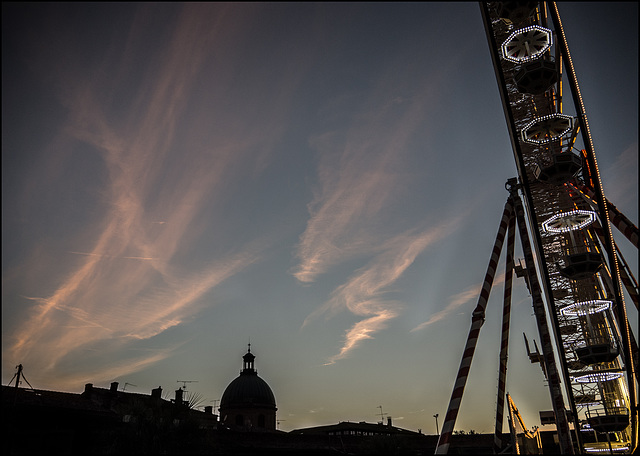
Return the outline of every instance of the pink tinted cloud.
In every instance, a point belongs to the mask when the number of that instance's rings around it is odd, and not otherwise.
[[[330,316],[345,309],[358,316],[365,317],[347,331],[340,351],[328,360],[329,365],[345,357],[362,342],[386,327],[388,321],[397,317],[403,304],[389,297],[393,285],[428,246],[453,232],[461,216],[420,232],[398,232],[402,222],[387,212],[405,195],[407,179],[416,175],[406,168],[405,155],[416,130],[425,128],[428,109],[437,93],[432,88],[433,80],[427,82],[409,99],[388,95],[401,88],[388,86],[384,77],[371,95],[367,110],[354,116],[355,121],[344,137],[336,132],[326,132],[313,138],[310,144],[319,152],[318,187],[309,206],[310,216],[297,248],[298,264],[292,274],[301,282],[313,282],[321,275],[342,262],[367,256],[373,259],[333,292],[330,299],[305,320],[303,327],[320,314]]]
[[[336,355],[332,356],[325,365],[333,364],[337,361],[346,357],[350,351],[356,348],[359,343],[364,340],[373,338],[372,334],[386,328],[387,321],[394,318],[398,315],[397,311],[389,309],[374,311],[372,317],[357,322],[351,329],[346,332],[344,344]],[[385,304],[389,306],[390,302]]]
[[[434,69],[417,84],[409,79],[399,83],[397,69],[393,65],[376,83],[359,111],[352,115],[353,122],[344,130],[321,132],[310,139],[311,146],[318,152],[319,158],[317,187],[313,199],[308,206],[310,216],[305,230],[300,237],[296,255],[299,261],[292,274],[301,282],[313,282],[332,267],[347,260],[379,251],[379,244],[391,234],[375,232],[375,226],[388,225],[389,219],[386,211],[404,196],[408,179],[416,176],[414,169],[407,169],[406,157],[417,132],[428,133],[431,127],[431,117],[437,115],[434,107],[443,102],[438,88],[459,64],[460,56],[452,55],[449,61]],[[328,101],[321,111],[328,118],[333,112],[340,119],[353,95],[345,92]],[[428,156],[443,153],[426,147],[420,152]]]
[[[102,383],[117,379],[122,376],[147,368],[170,357],[182,344],[161,348],[157,347],[152,350],[138,350],[131,354],[132,350],[126,350],[125,344],[115,339],[107,341],[101,341],[99,350],[94,348],[81,348],[70,354],[67,358],[73,358],[72,362],[64,368],[56,370],[55,380],[48,379],[50,372],[35,371],[29,368],[28,378],[35,384],[42,383],[42,379],[47,379],[47,383],[53,387],[65,391],[78,391],[78,385],[99,381]],[[121,355],[124,348],[127,356]],[[99,356],[95,363],[96,356]]]
[[[420,254],[431,245],[450,235],[459,224],[459,216],[441,224],[419,233],[403,233],[388,241],[383,245],[379,254],[368,264],[332,293],[332,298],[323,306],[315,311],[305,320],[305,324],[322,313],[334,314],[345,309],[356,315],[366,317],[354,325],[346,332],[344,341],[340,351],[328,360],[329,365],[345,357],[364,340],[372,338],[375,333],[385,328],[388,321],[398,316],[403,307],[402,303],[387,296],[394,291],[393,285],[415,261]]]
[[[178,124],[185,114],[188,99],[192,97],[198,73],[210,53],[229,58],[228,46],[240,33],[243,17],[227,22],[229,12],[187,5],[178,19],[171,43],[158,67],[149,72],[133,99],[126,120],[108,115],[109,98],[124,75],[96,72],[94,79],[87,79],[79,72],[69,77],[70,66],[60,73],[60,93],[72,113],[57,145],[69,145],[79,139],[100,151],[108,176],[107,184],[102,193],[107,210],[97,232],[92,234],[95,240],[92,249],[81,248],[66,254],[80,258],[54,291],[46,297],[33,298],[37,303],[28,318],[13,334],[14,343],[8,351],[11,357],[44,372],[54,370],[59,362],[81,349],[100,341],[130,341],[150,338],[182,322],[203,307],[202,297],[215,286],[259,260],[265,239],[243,246],[232,246],[236,250],[204,265],[195,273],[176,267],[171,260],[200,233],[199,218],[211,200],[224,195],[223,189],[243,164],[254,166],[255,161],[250,152],[257,144],[272,144],[280,129],[275,125],[267,125],[252,135],[245,125],[234,125],[229,131],[243,134],[203,140],[206,145],[185,143],[181,145],[193,160],[182,159],[183,169],[173,171],[170,186],[164,184],[168,157],[175,147]],[[152,353],[126,364],[125,370],[147,365],[167,356]],[[271,113],[274,124],[283,116],[287,98],[284,94],[277,109]],[[220,93],[230,75],[224,73],[219,80],[209,82]],[[64,152],[48,158],[51,164],[64,160]],[[121,62],[105,61],[104,67],[122,68]],[[130,42],[122,61],[132,58],[128,53],[135,45]],[[212,114],[212,119],[228,117],[220,111]],[[136,32],[132,30],[130,41],[137,40]],[[65,81],[75,81],[75,85],[66,85]],[[234,67],[231,60],[224,68]],[[283,79],[283,87],[292,81]]]
[[[351,258],[377,251],[381,233],[376,233],[372,227],[386,219],[385,213],[402,194],[408,171],[402,168],[408,142],[416,130],[424,126],[425,110],[432,92],[427,84],[411,101],[407,101],[398,115],[398,99],[383,95],[393,91],[382,81],[377,91],[372,94],[371,100],[385,100],[369,107],[369,111],[354,116],[354,124],[347,132],[344,138],[335,132],[326,132],[311,139],[311,145],[318,151],[320,158],[318,169],[318,187],[309,208],[310,216],[297,248],[298,265],[292,274],[301,282],[312,282],[331,267]]]

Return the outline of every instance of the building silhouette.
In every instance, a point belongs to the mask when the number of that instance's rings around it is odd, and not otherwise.
[[[149,394],[120,390],[118,382],[113,382],[107,389],[87,383],[82,393],[59,392],[19,387],[19,380],[15,386],[1,386],[1,416],[5,425],[1,448],[3,454],[190,454],[264,456],[285,456],[303,454],[311,456],[346,454],[366,456],[391,454],[413,456],[420,454],[433,454],[439,437],[396,427],[388,416],[386,423],[349,422],[345,421],[283,432],[276,429],[276,401],[270,386],[256,374],[255,357],[249,348],[243,358],[243,370],[224,390],[220,407],[220,420],[213,412],[213,406],[206,406],[202,412],[186,397],[182,388],[176,389],[174,399],[163,398],[162,387],[153,388]],[[477,454],[492,453],[494,434],[459,433],[453,436],[449,454]],[[545,453],[558,453],[555,431],[541,433]]]
[[[274,394],[266,381],[259,377],[255,368],[255,355],[251,353],[251,347],[249,343],[248,351],[243,357],[243,369],[238,377],[229,384],[222,395],[219,410],[221,424],[227,428],[240,431],[276,431],[276,414],[277,408]]]
[[[101,388],[89,383],[81,394],[2,385],[1,396],[3,428],[2,454],[170,454],[201,453],[211,448],[206,436],[217,429],[217,418],[210,407],[203,411],[193,409],[182,397],[183,389],[178,389],[174,400],[163,399],[161,387],[153,389],[150,395],[119,390],[117,382],[112,382],[109,388]]]

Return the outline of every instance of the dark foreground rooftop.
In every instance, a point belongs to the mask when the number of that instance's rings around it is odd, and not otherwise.
[[[335,424],[295,430],[288,433],[280,431],[232,431],[221,426],[209,407],[205,412],[191,409],[187,403],[181,401],[177,390],[176,399],[167,400],[162,398],[160,389],[156,389],[149,395],[119,391],[116,383],[109,388],[97,388],[89,384],[81,394],[2,386],[2,413],[3,425],[2,454],[80,454],[84,455],[131,454],[198,454],[243,456],[264,455],[334,455],[341,454],[364,455],[419,455],[434,454],[438,437],[395,427],[390,423],[342,422]],[[449,454],[475,454],[492,453],[493,435],[486,434],[454,435]],[[543,433],[544,452],[555,454],[552,433]]]

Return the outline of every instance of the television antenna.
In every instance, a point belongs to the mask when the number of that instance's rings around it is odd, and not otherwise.
[[[132,386],[136,387],[138,386],[127,382],[126,381],[123,387],[123,391],[122,389],[123,393],[125,391],[127,386]]]
[[[9,383],[13,382],[14,377],[16,379],[15,384],[15,388],[18,388],[21,382],[21,377],[29,386],[33,391],[33,388],[28,381],[24,375],[23,371],[23,367],[22,364],[18,364],[20,365],[16,366],[17,370],[16,374],[14,374],[14,375]]]
[[[383,413],[383,408],[380,404],[377,408],[381,409],[379,414],[381,418],[381,422],[384,422],[384,416],[389,414],[385,413]]]
[[[186,389],[186,384],[189,383],[196,383],[199,381],[189,381],[181,380],[177,380],[178,383],[183,383],[183,389],[187,390]]]

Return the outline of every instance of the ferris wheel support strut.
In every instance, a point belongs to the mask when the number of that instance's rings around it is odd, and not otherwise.
[[[556,366],[551,337],[546,318],[546,312],[537,276],[533,253],[527,232],[523,206],[517,193],[516,179],[512,179],[507,184],[510,194],[505,207],[498,232],[477,305],[473,312],[472,322],[441,433],[436,449],[436,454],[447,454],[450,443],[480,331],[483,324],[487,304],[505,236],[511,227],[512,233],[517,222],[525,258],[527,277],[542,347],[544,363],[555,416],[561,454],[573,454],[574,450],[562,392],[560,375]],[[508,323],[505,328],[505,315],[509,315],[511,286],[505,283],[505,307],[503,311],[503,344],[506,332],[508,338]],[[501,351],[501,374],[499,382],[499,390],[506,377],[506,368],[502,376],[502,361],[506,362],[506,344]]]
[[[482,288],[475,308],[472,314],[472,322],[458,372],[441,432],[436,449],[435,454],[447,454],[450,444],[466,383],[468,377],[480,330],[485,320],[485,312],[492,286],[510,218],[513,217],[513,206],[510,198],[505,205],[503,213]]]
[[[514,181],[510,188],[511,196],[514,201],[514,207],[526,268],[527,279],[531,296],[540,339],[543,359],[548,382],[550,395],[555,417],[560,450],[562,454],[574,454],[574,448],[562,392],[560,375],[555,360],[551,333],[549,329],[542,292],[538,279],[533,252],[526,225],[523,205],[517,193],[517,186]],[[580,448],[580,440],[577,443]]]
[[[512,292],[512,284],[514,265],[515,223],[515,216],[511,216],[509,220],[507,231],[507,239],[503,303],[502,330],[501,343],[499,359],[499,372],[495,430],[494,437],[494,453],[497,454],[501,452],[502,448],[502,433],[506,385],[506,381],[508,354],[508,347],[510,327],[511,300]]]

